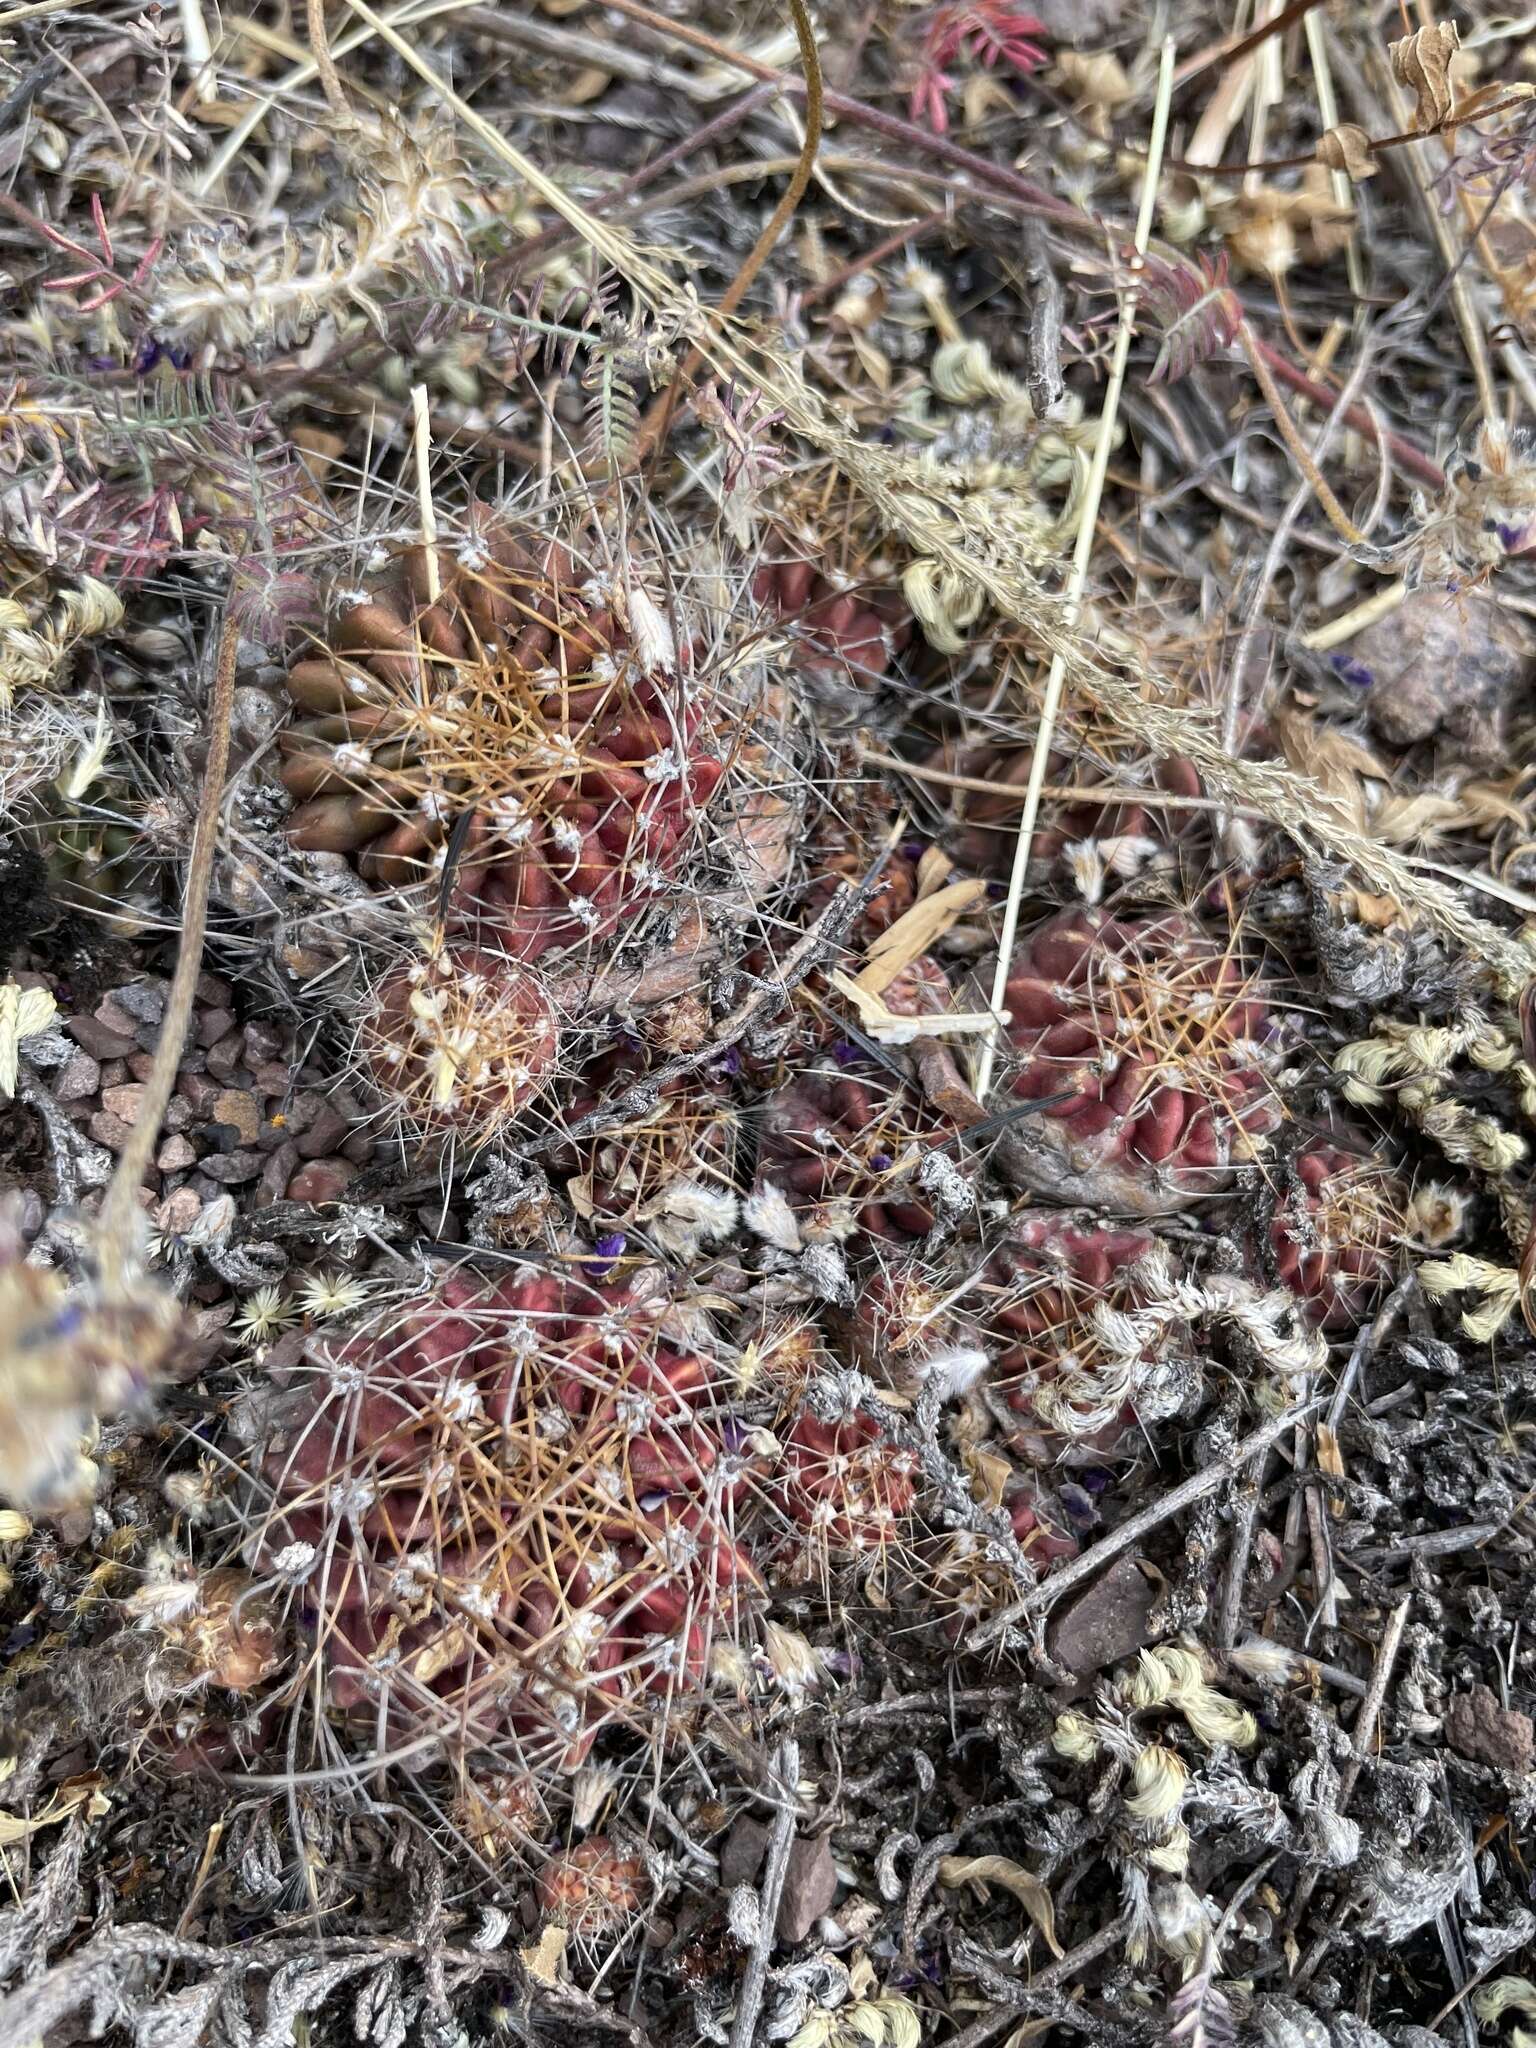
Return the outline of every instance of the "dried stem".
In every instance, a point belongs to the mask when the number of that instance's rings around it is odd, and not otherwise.
[[[1066,674],[1066,655],[1060,650],[1051,658],[1016,845],[991,996],[993,1018],[1000,1017],[1011,964],[1030,853]],[[1083,494],[1072,566],[1066,593],[1065,623],[1075,627],[1086,585],[1116,419],[1128,362],[1139,294],[1133,283],[1122,299],[1108,383],[1088,478]],[[1173,44],[1164,40],[1150,142],[1142,182],[1134,246],[1139,266],[1149,244],[1172,92]],[[1001,1026],[996,1024],[982,1047],[974,1093],[985,1107],[995,1067]]]
[[[1222,1486],[1247,1462],[1265,1452],[1284,1435],[1315,1412],[1320,1401],[1290,1408],[1265,1423],[1221,1457],[1127,1520],[1078,1557],[1058,1569],[1023,1598],[973,1632],[966,1645],[971,1651],[982,1650],[1005,1636],[1020,1621],[1044,1614],[1069,1592],[1085,1582],[1154,1529]]]
[[[800,1769],[799,1746],[793,1739],[785,1739],[774,1758],[774,1770],[783,1794],[770,1832],[759,1898],[759,1919],[756,1937],[744,1972],[730,2036],[730,2048],[751,2048],[756,2032],[775,1935],[777,1919],[795,1835],[796,1818],[795,1801]]]
[[[325,0],[307,0],[307,15],[309,38],[316,71],[327,101],[333,112],[343,120],[350,123],[352,111],[331,53],[325,21]]]
[[[140,1184],[151,1161],[180,1067],[200,969],[228,758],[239,635],[232,588],[219,641],[209,713],[208,753],[189,857],[180,944],[151,1070],[144,1084],[141,1103],[101,1207],[97,1226],[100,1269],[104,1283],[119,1279],[131,1256]]]
[[[1390,1615],[1380,1641],[1367,1690],[1351,1733],[1353,1754],[1340,1774],[1336,1809],[1341,1815],[1347,1808],[1367,1758],[1394,1669],[1412,1603],[1405,1599]],[[1288,1926],[1296,1928],[1318,1882],[1319,1872],[1315,1868],[1302,1873],[1288,1916]],[[1294,1982],[1299,1985],[1315,1973],[1333,1939],[1332,1930],[1325,1930],[1295,1973]]]
[[[1319,504],[1335,530],[1349,546],[1361,545],[1366,537],[1348,516],[1323,476],[1288,412],[1283,397],[1248,323],[1244,321],[1238,329],[1238,339],[1287,449],[1314,492]]]
[[[803,0],[788,0],[805,74],[806,117],[804,142],[793,175],[773,212],[713,314],[717,324],[734,314],[794,215],[812,179],[823,126],[823,81],[814,31]],[[669,387],[654,404],[642,425],[636,446],[636,459],[643,462],[651,451],[663,447],[678,400],[703,358],[703,351],[695,345]]]

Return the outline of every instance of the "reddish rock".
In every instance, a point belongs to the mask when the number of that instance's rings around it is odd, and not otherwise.
[[[130,1126],[136,1122],[142,1108],[145,1092],[143,1084],[138,1082],[130,1082],[117,1086],[104,1088],[102,1092],[102,1106],[111,1116]]]
[[[347,1161],[339,1158],[330,1158],[311,1162],[294,1175],[286,1190],[287,1199],[297,1202],[320,1204],[340,1199],[358,1170]]]
[[[230,1031],[215,1044],[209,1047],[206,1054],[208,1070],[226,1085],[232,1085],[242,1070],[241,1064],[243,1045],[239,1032]]]
[[[131,1031],[120,1031],[102,1023],[92,1016],[77,1016],[67,1020],[65,1027],[71,1037],[86,1053],[98,1061],[122,1058],[135,1048],[136,1040]]]
[[[797,1839],[792,1845],[777,1917],[777,1932],[781,1941],[791,1945],[806,1939],[819,1919],[831,1909],[839,1883],[828,1836],[823,1833],[809,1839]]]
[[[71,1056],[60,1071],[54,1083],[54,1093],[60,1104],[85,1100],[94,1096],[101,1084],[101,1070],[99,1062],[88,1054],[82,1051]]]
[[[285,1140],[268,1156],[262,1172],[256,1198],[259,1205],[265,1205],[284,1197],[291,1177],[296,1173],[299,1165],[299,1155],[296,1145],[290,1140]]]
[[[196,1043],[205,1049],[212,1047],[231,1032],[236,1022],[233,1012],[225,1008],[213,1008],[202,1013],[197,1020],[195,1029]]]
[[[167,1137],[162,1144],[156,1157],[156,1165],[163,1173],[183,1170],[195,1164],[198,1156],[196,1150],[185,1136],[174,1134]]]
[[[109,1112],[103,1110],[92,1113],[87,1126],[92,1139],[116,1152],[121,1151],[131,1135],[131,1126]]]
[[[1491,1689],[1480,1684],[1452,1698],[1445,1714],[1445,1733],[1452,1748],[1462,1756],[1523,1777],[1536,1763],[1536,1729],[1530,1715],[1502,1707]]]
[[[348,1134],[349,1121],[330,1104],[322,1101],[305,1130],[296,1140],[300,1155],[306,1159],[316,1159],[335,1152]]]

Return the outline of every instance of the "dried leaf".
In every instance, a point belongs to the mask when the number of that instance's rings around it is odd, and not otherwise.
[[[1056,53],[1056,74],[1064,91],[1076,104],[1112,114],[1130,102],[1136,95],[1121,61],[1110,51],[1091,52],[1063,49]]]
[[[1038,1929],[1053,1955],[1060,1957],[1064,1952],[1056,1941],[1053,1904],[1049,1891],[1042,1881],[1020,1865],[1005,1857],[996,1855],[972,1858],[944,1857],[939,1864],[939,1881],[948,1889],[971,1883],[984,1890],[989,1885],[999,1885],[1017,1899]]]
[[[537,1942],[519,1950],[519,1958],[526,1973],[535,1983],[545,1988],[553,1988],[562,1980],[564,1955],[569,1929],[551,1922],[542,1931]]]
[[[991,1012],[952,1012],[935,1015],[906,1016],[892,1012],[880,998],[838,970],[833,970],[829,977],[831,984],[856,1005],[861,1026],[880,1043],[897,1046],[905,1046],[924,1038],[938,1037],[952,1033],[974,1034],[993,1029],[994,1019]]]
[[[952,883],[921,898],[874,940],[868,951],[867,963],[856,978],[856,987],[877,996],[956,923],[964,913],[986,897],[987,882],[979,877]]]
[[[933,894],[945,884],[954,869],[954,861],[938,846],[929,846],[920,857],[917,870],[917,899],[921,900]]]
[[[1453,109],[1453,92],[1450,77],[1451,61],[1460,47],[1459,31],[1452,21],[1429,25],[1390,45],[1389,52],[1393,76],[1416,94],[1414,125],[1421,133],[1435,130],[1450,117]]]
[[[20,1841],[46,1827],[57,1824],[83,1805],[88,1819],[98,1818],[109,1810],[110,1802],[101,1790],[102,1780],[93,1776],[68,1782],[60,1787],[54,1799],[40,1814],[28,1819],[9,1814],[0,1814],[0,1848]]]
[[[1467,811],[1462,802],[1427,792],[1408,795],[1387,794],[1372,813],[1371,826],[1381,838],[1394,845],[1426,847],[1437,843],[1446,833],[1469,822]]]
[[[1323,133],[1317,148],[1317,160],[1330,170],[1343,172],[1352,182],[1361,182],[1375,175],[1379,167],[1370,149],[1370,139],[1365,129],[1355,124],[1345,123]]]
[[[1402,904],[1394,896],[1374,894],[1351,888],[1345,894],[1348,908],[1355,920],[1371,929],[1385,930],[1406,924],[1409,920]]]
[[[1305,714],[1295,708],[1278,713],[1274,722],[1284,755],[1291,766],[1310,777],[1320,788],[1339,802],[1356,828],[1367,829],[1369,817],[1364,780],[1389,782],[1389,770],[1368,748],[1339,732],[1320,728]]]

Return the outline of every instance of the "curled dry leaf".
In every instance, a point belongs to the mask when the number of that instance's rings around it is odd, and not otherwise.
[[[867,963],[856,978],[857,988],[877,996],[975,905],[985,899],[987,884],[980,878],[951,883],[925,895],[872,942],[868,950]]]
[[[1379,168],[1371,152],[1369,135],[1357,124],[1344,123],[1325,132],[1317,147],[1317,160],[1330,170],[1343,172],[1352,182],[1361,182],[1375,175]]]
[[[1459,31],[1452,21],[1428,25],[1390,45],[1389,52],[1393,76],[1416,94],[1414,126],[1422,132],[1431,132],[1451,117],[1454,96],[1450,75],[1451,62],[1460,47]]]
[[[1048,1889],[1041,1880],[1012,1860],[999,1855],[973,1857],[944,1857],[939,1864],[939,1880],[947,1889],[969,1884],[985,1890],[989,1885],[1001,1885],[1020,1902],[1054,1955],[1060,1957],[1064,1952],[1056,1941],[1053,1903]]]

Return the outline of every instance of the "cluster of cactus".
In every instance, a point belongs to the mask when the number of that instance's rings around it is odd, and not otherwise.
[[[1251,1186],[1279,1120],[1279,1027],[1230,922],[1160,907],[1105,912],[1097,901],[1159,853],[1174,829],[1157,791],[1055,810],[1037,838],[1037,881],[1072,875],[1083,904],[1026,929],[1009,964],[1000,1181],[1054,1207],[954,1198],[954,1141],[977,1112],[939,1031],[985,941],[921,937],[879,982],[880,1047],[848,1027],[844,985],[819,967],[764,1025],[710,1054],[713,1026],[744,988],[772,992],[783,950],[766,931],[806,929],[844,882],[884,865],[846,943],[873,956],[949,870],[862,785],[846,814],[773,810],[763,768],[808,703],[878,686],[908,645],[912,616],[880,583],[790,559],[758,573],[747,637],[780,625],[785,668],[742,685],[630,568],[615,572],[476,506],[458,546],[406,547],[348,594],[287,676],[297,715],[281,741],[294,849],[349,860],[370,892],[406,903],[420,936],[371,974],[358,1048],[381,1101],[412,1131],[449,1131],[479,1146],[532,1130],[577,1230],[544,1235],[545,1255],[494,1282],[457,1273],[339,1340],[318,1340],[272,1412],[251,1571],[294,1590],[301,1641],[331,1709],[384,1749],[483,1760],[460,1774],[461,1828],[486,1849],[549,1838],[549,1774],[579,1768],[607,1727],[653,1728],[734,1674],[772,1586],[851,1572],[921,1592],[959,1624],[1012,1597],[1019,1554],[1041,1571],[1073,1553],[1098,1512],[1080,1479],[1135,1452],[1186,1331],[1154,1217]],[[1330,1330],[1367,1305],[1389,1272],[1397,1227],[1341,1152],[1313,1145],[1274,1210],[1269,1265]],[[773,1287],[798,1274],[822,1300],[761,1378],[653,1268],[633,1268],[627,1234],[685,1267],[742,1225]],[[645,1873],[620,1842],[593,1838],[546,1866],[540,1903],[577,1934],[608,1930],[640,1909]],[[737,922],[698,915],[659,1006],[613,999],[614,963],[638,934],[675,946],[700,892],[735,872]],[[943,1447],[971,1475],[977,1516],[925,1521],[925,1461],[889,1416],[938,1395]],[[997,780],[950,851],[994,869],[991,827],[1015,824],[1013,763],[947,748],[943,770]],[[1157,786],[1190,795],[1193,771],[1174,761]],[[1164,1283],[1154,1302],[1141,1283],[1158,1257]]]
[[[1230,1190],[1232,1168],[1254,1162],[1283,1115],[1273,1084],[1275,1023],[1232,941],[1220,943],[1193,919],[1177,913],[1125,919],[1080,909],[1047,920],[1018,949],[1006,987],[1010,1037],[1018,1057],[1012,1085],[1017,1098],[1043,1104],[1028,1159],[1040,1193],[1129,1213],[1154,1214]]]
[[[311,1344],[312,1366],[282,1398],[262,1470],[269,1497],[256,1540],[256,1567],[298,1587],[330,1705],[394,1739],[483,1746],[515,1734],[527,1755],[567,1769],[579,1763],[609,1719],[643,1720],[648,1701],[683,1699],[707,1683],[712,1646],[758,1581],[732,1526],[755,1469],[751,1450],[733,1448],[715,1366],[694,1347],[647,1274],[617,1282],[528,1267],[491,1286],[458,1273],[333,1344]]]

